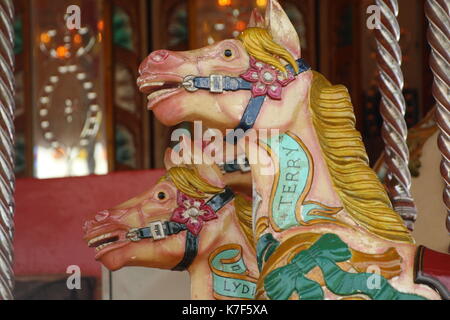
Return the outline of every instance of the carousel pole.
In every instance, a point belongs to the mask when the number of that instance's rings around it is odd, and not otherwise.
[[[417,211],[410,191],[411,183],[411,175],[408,167],[409,159],[409,152],[406,140],[408,131],[405,119],[406,105],[403,94],[404,80],[401,68],[402,54],[399,43],[400,37],[400,28],[397,19],[399,9],[397,0],[376,0],[376,4],[381,8],[381,28],[375,30],[377,45],[377,60],[379,72],[379,85],[382,97],[380,111],[383,118],[382,137],[385,144],[385,159],[388,170],[386,182],[394,209],[401,215],[407,228],[412,230],[417,216]]]
[[[13,124],[15,106],[14,97],[14,74],[13,70],[14,66],[14,33],[13,26],[14,10],[12,0],[0,0],[0,114],[0,220],[0,300],[7,300],[13,299],[13,293],[14,279],[12,266],[13,258],[13,240],[14,188],[15,183],[14,168],[14,122]]]
[[[450,11],[448,0],[427,0],[425,8],[426,14],[429,21],[428,41],[432,49],[430,61],[430,66],[434,75],[433,94],[437,104],[436,118],[440,133],[438,140],[438,145],[442,155],[442,160],[440,170],[445,183],[443,198],[447,211],[447,216],[446,223],[447,229],[450,233],[450,103],[449,99],[450,75]]]

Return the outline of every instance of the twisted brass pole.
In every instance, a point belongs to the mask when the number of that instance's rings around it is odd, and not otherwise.
[[[5,300],[13,299],[13,293],[14,279],[12,267],[13,257],[13,225],[14,199],[13,195],[15,182],[14,169],[14,122],[13,124],[15,106],[14,97],[14,54],[13,47],[14,39],[13,22],[14,12],[12,0],[0,0],[0,299]]]
[[[411,183],[411,175],[408,168],[409,152],[407,145],[407,127],[405,119],[406,105],[403,93],[404,80],[401,68],[402,54],[399,43],[400,37],[400,28],[397,20],[398,12],[398,0],[375,0],[381,11],[381,20],[380,29],[375,30],[377,45],[377,60],[379,71],[379,85],[382,97],[380,111],[383,118],[382,136],[385,144],[386,163],[388,170],[386,181],[394,209],[401,215],[407,227],[412,231],[417,215],[417,211],[410,191]]]
[[[450,73],[450,17],[449,7],[450,5],[448,0],[428,0],[425,7],[426,15],[429,21],[428,40],[432,49],[430,61],[430,66],[434,75],[433,92],[437,105],[436,119],[440,132],[438,140],[438,145],[442,155],[442,160],[440,170],[445,183],[443,199],[447,210],[447,216],[446,223],[447,229],[450,233],[450,103],[449,99]]]

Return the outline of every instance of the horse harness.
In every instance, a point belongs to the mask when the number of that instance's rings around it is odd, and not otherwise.
[[[212,93],[220,94],[229,91],[252,90],[254,84],[240,77],[233,77],[213,74],[208,77],[199,77],[190,75],[184,78],[182,85],[188,92],[195,92],[198,90],[208,90]],[[252,96],[244,112],[239,124],[234,131],[235,133],[242,133],[238,136],[233,136],[237,138],[232,140],[231,141],[232,135],[225,137],[225,140],[230,143],[236,144],[238,140],[243,137],[242,132],[244,133],[253,128],[268,94],[264,95],[256,96]],[[291,65],[287,65],[286,68],[292,75],[296,76],[311,69],[311,67],[302,59],[298,59],[297,62],[299,68],[299,72],[297,74]]]
[[[129,231],[126,236],[130,241],[137,242],[146,239],[152,239],[155,241],[163,240],[170,236],[179,234],[181,232],[186,231],[185,251],[182,260],[171,270],[176,271],[184,271],[190,266],[197,255],[199,243],[199,236],[195,235],[188,230],[185,224],[178,223],[173,221],[154,221],[149,223],[147,227],[139,228],[134,228]],[[216,213],[219,211],[235,198],[235,195],[232,190],[227,187],[225,191],[212,197],[206,204],[208,206]]]

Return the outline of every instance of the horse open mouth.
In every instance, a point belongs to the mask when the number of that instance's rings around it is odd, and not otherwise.
[[[150,101],[163,95],[171,93],[181,88],[182,88],[182,83],[173,81],[147,81],[142,83],[139,87],[140,91],[148,95],[148,100]]]
[[[107,247],[116,243],[120,240],[120,236],[117,234],[108,233],[94,238],[88,241],[88,246],[96,249],[96,253],[102,250]]]

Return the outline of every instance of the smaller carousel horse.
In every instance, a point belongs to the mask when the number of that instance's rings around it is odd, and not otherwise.
[[[243,196],[235,195],[225,184],[225,179],[217,166],[196,165],[189,167],[175,166],[170,160],[170,149],[165,158],[167,172],[154,187],[140,195],[114,208],[97,213],[93,219],[84,224],[85,240],[96,252],[95,258],[109,269],[114,271],[126,266],[137,266],[181,271],[186,270],[191,274],[191,298],[196,299],[253,299],[255,294],[258,271],[253,245],[251,225],[251,205]]]

